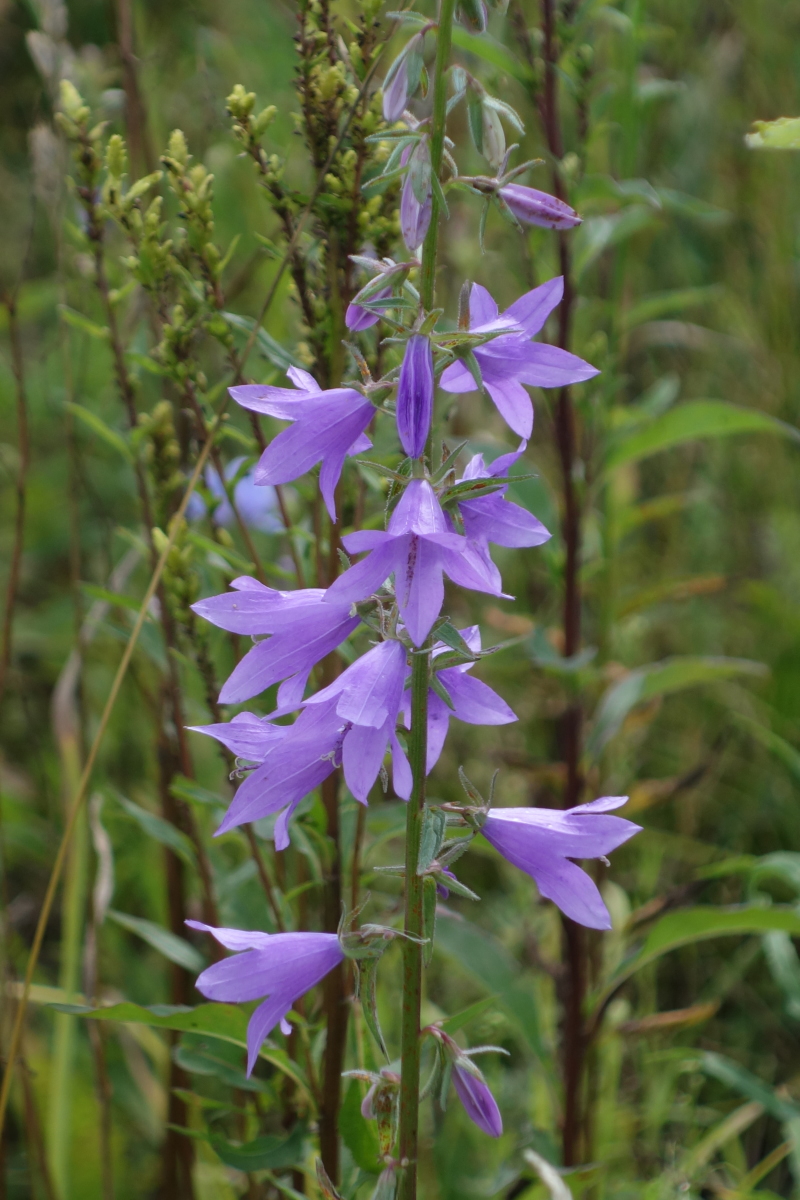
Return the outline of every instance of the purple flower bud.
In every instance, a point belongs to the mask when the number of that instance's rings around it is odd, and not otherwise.
[[[420,141],[409,158],[401,196],[400,213],[401,232],[410,253],[414,253],[425,239],[430,223],[432,212],[432,191],[430,177],[430,156],[427,141]]]
[[[353,332],[361,332],[377,323],[380,318],[378,314],[351,301],[346,311],[345,320],[346,327]],[[372,298],[374,301],[385,299],[391,296],[392,290],[391,286],[377,292]]]
[[[536,189],[512,183],[499,188],[498,194],[518,221],[547,228],[565,230],[581,224],[582,220],[571,207],[554,196]]]
[[[431,424],[434,389],[433,362],[430,340],[426,336],[417,334],[411,337],[407,343],[399,380],[397,399],[397,428],[402,445],[408,457],[417,458],[423,453]]]
[[[383,115],[386,122],[395,123],[402,115],[408,99],[408,56],[404,53],[392,66],[386,78],[383,89]]]
[[[496,1102],[481,1072],[467,1057],[462,1055],[455,1061],[452,1079],[457,1094],[469,1118],[483,1131],[493,1137],[499,1137],[503,1131],[502,1118]]]

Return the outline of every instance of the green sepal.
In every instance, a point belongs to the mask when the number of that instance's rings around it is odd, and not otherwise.
[[[389,1056],[379,1022],[377,1008],[377,973],[379,957],[357,960],[357,986],[358,996],[361,1003],[364,1019],[371,1034],[388,1062]]]
[[[461,634],[452,624],[448,618],[439,626],[435,630],[436,637],[447,645],[452,649],[459,652],[466,657],[476,660],[476,656],[466,641]]]
[[[450,891],[463,898],[475,901],[479,901],[480,897],[460,881],[453,877],[441,875],[438,880],[433,876],[425,877],[432,880],[434,884],[439,883]]]
[[[423,822],[418,859],[417,874],[422,876],[438,856],[446,831],[446,814],[439,809],[426,807],[423,816]]]
[[[469,849],[474,835],[471,834],[465,837],[456,839],[452,839],[441,846],[438,853],[438,860],[441,865],[449,867]]]
[[[455,711],[455,706],[448,692],[435,672],[430,674],[429,686],[434,693],[453,711]]]

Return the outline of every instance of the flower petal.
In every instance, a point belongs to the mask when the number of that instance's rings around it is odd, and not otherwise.
[[[444,586],[442,572],[442,555],[448,552],[433,544],[425,537],[412,536],[408,540],[408,550],[402,570],[399,563],[396,572],[395,589],[401,617],[412,640],[418,648],[422,645],[440,612],[444,598]]]
[[[532,337],[542,329],[548,316],[562,300],[564,288],[563,275],[552,279],[524,294],[504,312],[504,316],[512,318],[524,331],[528,337]]]

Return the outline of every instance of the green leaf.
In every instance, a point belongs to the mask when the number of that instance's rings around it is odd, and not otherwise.
[[[531,988],[521,981],[518,966],[496,939],[472,923],[441,914],[437,921],[436,949],[457,962],[459,966],[497,998],[499,1003],[519,1028],[533,1052],[542,1062],[549,1058],[540,1033],[535,996]]]
[[[767,727],[741,714],[735,714],[736,721],[750,732],[754,738],[775,755],[788,771],[796,782],[800,784],[800,752],[793,746],[779,735]]]
[[[343,1140],[358,1167],[371,1174],[378,1174],[382,1168],[379,1158],[379,1144],[376,1123],[365,1119],[361,1112],[362,1094],[358,1079],[351,1079],[343,1100],[339,1113],[339,1129]]]
[[[800,443],[800,431],[762,411],[743,407],[716,400],[698,400],[685,403],[666,412],[644,428],[614,445],[605,463],[605,471],[611,471],[624,464],[639,461],[669,448],[697,440],[743,433],[776,433]]]
[[[67,401],[65,407],[81,420],[88,428],[117,452],[129,463],[133,463],[133,454],[125,439],[122,435],[105,424],[100,417],[81,405]]]
[[[455,1034],[473,1020],[476,1019],[497,1004],[498,997],[494,996],[489,996],[471,1005],[467,1008],[440,1023],[443,1030],[450,1035]]]
[[[623,963],[597,998],[596,1007],[602,1006],[621,984],[642,968],[668,953],[684,946],[719,937],[767,933],[774,930],[784,932],[794,937],[800,937],[800,914],[793,907],[780,905],[764,906],[763,905],[725,907],[701,906],[669,913],[660,919],[649,932],[639,950]]]
[[[800,1116],[800,1106],[778,1095],[774,1089],[732,1060],[718,1053],[708,1051],[699,1055],[696,1061],[697,1068],[749,1099],[758,1103],[771,1115],[781,1122],[797,1120]]]
[[[262,327],[258,325],[255,340],[258,347],[264,356],[284,371],[291,366],[301,366],[300,362]],[[226,311],[221,314],[224,318],[234,329],[251,334],[255,324],[254,319],[238,314]]]
[[[140,607],[140,602],[134,598],[119,594],[93,584],[81,581],[80,587],[83,592],[94,600],[99,601],[117,608],[125,608],[138,614]]]
[[[273,1135],[265,1135],[243,1145],[237,1146],[225,1140],[213,1137],[209,1139],[215,1152],[226,1165],[247,1173],[263,1170],[277,1170],[301,1165],[305,1156],[304,1144],[307,1136],[307,1127],[302,1124],[296,1124],[288,1137],[284,1138]]]
[[[632,204],[617,213],[588,218],[577,232],[573,244],[576,277],[580,277],[606,250],[627,240],[638,233],[655,226],[659,221],[659,216],[650,205]]]
[[[48,1006],[63,1012],[84,1017],[88,1019],[146,1025],[151,1027],[204,1035],[246,1048],[248,1013],[239,1006],[219,1003],[206,1003],[195,1007],[158,1005],[145,1007],[126,1001],[114,1005],[97,1008],[64,1004],[52,1004]]]
[[[626,717],[636,706],[687,688],[741,675],[762,676],[766,671],[764,665],[750,660],[713,656],[678,656],[638,668],[610,687],[601,699],[587,743],[587,755],[592,760],[596,760],[606,745],[619,731]]]
[[[721,295],[721,290],[717,285],[672,290],[644,297],[627,309],[623,316],[622,325],[625,330],[629,330],[645,322],[682,312],[689,308],[705,304]]]
[[[108,916],[118,924],[141,938],[170,961],[192,972],[202,971],[206,964],[205,959],[196,948],[187,941],[161,926],[142,918],[137,918],[109,908]]]
[[[752,149],[794,150],[800,149],[800,118],[782,117],[772,121],[754,121],[754,131],[745,136],[746,145]]]
[[[533,77],[529,67],[510,53],[505,46],[486,34],[472,35],[465,29],[456,25],[452,31],[452,41],[458,47],[475,55],[523,83],[529,83]]]
[[[257,1092],[270,1092],[271,1088],[263,1081],[253,1076],[248,1078],[242,1069],[238,1069],[225,1059],[201,1049],[182,1045],[173,1050],[175,1061],[185,1070],[191,1073],[214,1077],[236,1089]]]
[[[109,337],[109,332],[107,328],[92,321],[79,312],[61,303],[58,307],[61,317],[71,326],[78,329],[92,337],[99,340],[107,341]]]
[[[194,850],[190,840],[183,832],[159,816],[148,811],[121,795],[116,793],[115,798],[124,810],[148,836],[173,850],[188,865],[193,868],[197,865]]]

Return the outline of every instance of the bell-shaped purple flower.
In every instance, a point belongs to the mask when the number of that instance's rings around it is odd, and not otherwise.
[[[278,1023],[285,1035],[292,1031],[286,1018],[294,1003],[345,960],[337,934],[306,932],[272,934],[213,927],[190,919],[186,925],[212,934],[221,945],[238,953],[211,966],[201,973],[196,982],[197,989],[210,1000],[229,1003],[241,1003],[259,999],[263,1001],[250,1016],[247,1033],[247,1075],[251,1074],[263,1043]]]
[[[544,525],[531,513],[505,498],[508,484],[486,495],[458,501],[458,508],[476,569],[481,570],[498,591],[502,588],[500,574],[489,553],[489,543],[515,548],[538,546],[549,540],[551,535]],[[523,440],[518,451],[501,456],[487,468],[481,454],[475,455],[468,464],[460,481],[501,478],[521,456],[527,446]]]
[[[561,387],[589,379],[597,375],[597,369],[578,357],[557,347],[529,340],[543,327],[549,313],[562,301],[564,280],[559,276],[521,296],[501,317],[494,300],[485,288],[474,283],[470,295],[470,328],[472,332],[500,332],[499,336],[474,349],[474,355],[479,365],[484,386],[504,419],[513,431],[526,440],[533,429],[533,407],[524,386]],[[459,360],[448,366],[441,377],[440,386],[446,391],[460,394],[476,391],[475,379],[465,364]]]
[[[559,230],[565,230],[580,225],[583,219],[568,205],[552,195],[536,189],[513,183],[498,188],[498,194],[519,222]]]
[[[486,684],[468,674],[475,664],[466,663],[438,671],[437,676],[439,682],[450,698],[452,708],[433,689],[429,692],[426,772],[430,773],[440,757],[448,731],[450,718],[455,718],[468,724],[497,726],[514,722],[519,718],[500,696]],[[478,625],[459,631],[474,654],[481,650],[481,637]],[[403,696],[403,714],[406,727],[410,729],[410,695],[406,689]],[[434,648],[432,666],[436,671],[436,659],[450,648],[439,642]]]
[[[602,815],[625,804],[628,798],[609,796],[566,810],[531,808],[499,808],[490,810],[481,828],[482,835],[512,864],[533,877],[542,896],[552,900],[567,917],[587,927],[607,930],[612,928],[609,914],[596,885],[589,875],[569,859],[602,858],[640,831],[641,827],[622,818]]]
[[[406,107],[410,94],[416,91],[419,82],[424,33],[420,32],[412,37],[391,65],[383,83],[383,115],[386,122],[393,123],[401,118]]]
[[[347,455],[359,453],[373,445],[365,433],[376,411],[370,401],[353,389],[343,388],[321,391],[309,373],[291,367],[287,374],[297,386],[296,390],[263,385],[241,385],[229,389],[232,398],[244,408],[293,422],[292,426],[279,434],[265,450],[255,469],[254,479],[257,484],[279,484],[292,481],[321,462],[319,484],[331,520],[336,521],[334,494]]]
[[[430,153],[427,140],[422,138],[413,149],[404,151],[400,161],[408,163],[401,194],[400,213],[400,225],[403,238],[410,253],[414,254],[424,241],[430,225],[432,210],[432,191]]]
[[[464,1055],[453,1066],[452,1081],[457,1094],[469,1118],[484,1132],[493,1137],[500,1137],[503,1131],[502,1118],[494,1097],[479,1069]]]
[[[272,635],[254,645],[240,661],[222,688],[219,699],[223,703],[238,703],[251,698],[278,681],[286,681],[278,696],[279,709],[291,711],[299,706],[308,676],[313,666],[338,646],[358,627],[359,618],[349,616],[349,603],[331,606],[323,589],[305,589],[283,592],[270,588],[247,576],[233,580],[232,587],[237,590],[202,600],[193,605],[193,611],[217,626],[234,633],[252,636]]]
[[[414,644],[421,647],[440,611],[444,597],[443,572],[460,585],[497,594],[496,590],[471,568],[466,556],[468,547],[465,539],[451,531],[433,488],[427,480],[415,479],[408,484],[391,518],[386,532],[367,530],[358,531],[343,538],[344,547],[351,553],[370,551],[367,557],[347,570],[326,592],[326,601],[351,603],[363,600],[379,588],[391,574],[395,575],[395,592],[402,619]]]
[[[434,379],[432,349],[429,337],[415,333],[407,342],[399,379],[396,411],[398,432],[402,446],[409,458],[418,458],[423,454],[431,425],[434,393]]]
[[[380,319],[379,314],[363,307],[354,301],[348,305],[345,316],[346,327],[353,332],[361,332],[375,325]],[[392,295],[392,287],[388,286],[375,293],[372,299],[376,301],[387,299]]]

